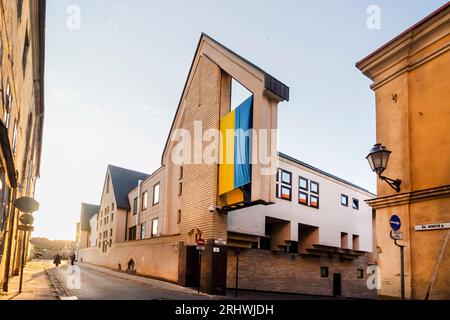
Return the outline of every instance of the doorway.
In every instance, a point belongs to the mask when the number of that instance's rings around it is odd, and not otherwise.
[[[341,296],[342,294],[341,273],[334,273],[333,276],[333,296]]]
[[[186,283],[186,287],[198,287],[199,280],[198,276],[199,270],[199,254],[197,250],[196,251],[196,246],[187,246],[186,250]]]

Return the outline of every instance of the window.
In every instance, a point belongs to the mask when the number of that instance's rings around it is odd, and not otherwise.
[[[314,208],[319,208],[319,197],[311,194],[310,197],[310,206]]]
[[[292,173],[289,172],[281,169],[279,169],[277,175],[277,197],[283,199],[291,201],[292,199]]]
[[[329,277],[329,268],[327,267],[321,267],[320,273],[321,271],[321,276],[322,278],[326,278]]]
[[[183,167],[180,167],[180,173],[179,180],[182,180],[183,179],[184,169]]]
[[[113,229],[110,229],[110,237],[114,236],[113,235]]]
[[[22,15],[23,1],[24,0],[18,0],[17,3],[17,13],[18,19],[20,19]]]
[[[299,200],[298,198],[299,203],[304,205],[308,206],[308,194],[300,191],[299,194]]]
[[[178,210],[177,215],[177,224],[180,224],[181,222],[181,215],[182,211],[180,210]]]
[[[17,120],[15,120],[14,123],[13,135],[12,146],[12,151],[14,155],[15,155],[17,147]]]
[[[109,175],[107,175],[106,182],[106,193],[109,193]]]
[[[182,194],[183,189],[183,185],[181,181],[179,184],[178,192],[178,196],[181,196]]]
[[[134,198],[133,203],[133,215],[136,215],[137,213],[138,202],[138,198],[136,198],[138,197]]]
[[[136,226],[132,227],[129,228],[129,233],[128,240],[131,241],[136,240]]]
[[[113,202],[111,206],[111,211],[114,211],[115,207],[115,205]]]
[[[27,64],[29,48],[30,48],[30,44],[28,35],[28,31],[27,31],[25,36],[25,40],[24,44],[22,62],[23,74],[25,75],[26,68]]]
[[[115,221],[114,220],[114,213],[111,213],[111,222]]]
[[[6,108],[4,122],[6,128],[9,128],[10,117],[11,113],[13,100],[10,87],[9,80],[7,83],[6,90],[5,95],[6,93]]]
[[[146,224],[144,223],[142,223],[140,227],[140,238],[141,240],[145,239],[145,234]]]
[[[153,219],[152,222],[152,228],[151,235],[152,237],[156,237],[158,234],[158,219]]]
[[[109,241],[109,245],[111,248],[112,244],[112,239],[110,239]]]
[[[147,209],[148,197],[148,191],[145,191],[142,195],[142,202],[141,206],[142,210],[146,210]]]
[[[352,200],[352,208],[356,210],[359,210],[359,200],[354,198]]]
[[[348,207],[348,196],[343,194],[341,194],[341,205]]]
[[[153,205],[155,205],[159,204],[160,200],[160,183],[157,183],[153,188]]]
[[[299,177],[299,188],[302,190],[308,191],[309,189],[308,187],[309,181],[308,179],[301,177]]]
[[[363,269],[357,269],[357,278],[359,279],[363,279],[364,277],[364,273]]]
[[[311,192],[317,194],[318,196],[319,192],[319,183],[312,181],[311,180],[310,186],[310,190]]]
[[[99,233],[99,238],[101,241],[102,237],[102,233]]]

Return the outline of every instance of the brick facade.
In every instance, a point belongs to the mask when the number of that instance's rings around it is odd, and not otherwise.
[[[292,253],[275,252],[251,249],[244,249],[239,256],[239,289],[243,289],[292,293],[329,296],[333,294],[333,273],[340,273],[342,278],[342,296],[360,298],[376,299],[376,290],[369,290],[366,284],[369,276],[366,272],[368,259],[367,254],[352,261],[348,260],[341,260],[337,257],[292,255]],[[236,268],[236,255],[232,250],[228,250],[227,275],[227,289],[235,288]],[[329,267],[329,276],[324,278],[321,277],[321,267]],[[357,278],[357,269],[362,269],[364,278]]]

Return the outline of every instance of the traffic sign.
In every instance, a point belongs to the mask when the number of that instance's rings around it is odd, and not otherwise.
[[[392,215],[390,219],[390,225],[393,231],[399,231],[401,227],[401,222],[400,218],[396,215]]]
[[[205,251],[206,247],[205,249],[205,246],[196,246],[196,249],[199,251]]]
[[[391,233],[391,239],[396,240],[403,240],[403,232],[401,231],[396,231],[392,230]]]
[[[19,225],[18,228],[18,230],[23,231],[33,232],[34,231],[34,227],[29,225]]]
[[[200,246],[205,246],[206,242],[204,239],[200,238],[197,240],[197,245]]]

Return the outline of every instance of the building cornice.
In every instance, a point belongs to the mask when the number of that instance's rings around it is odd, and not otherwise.
[[[450,50],[450,43],[445,43],[435,50],[428,52],[422,56],[423,50],[450,34],[450,3],[448,3],[380,48],[367,57],[357,63],[356,67],[361,70],[364,74],[374,82],[371,89],[375,89],[396,77],[421,65],[433,57],[433,58]]]
[[[390,207],[413,203],[426,201],[443,198],[450,198],[450,185],[443,186],[429,189],[415,191],[388,196],[371,199],[365,201],[368,205],[375,209]]]

